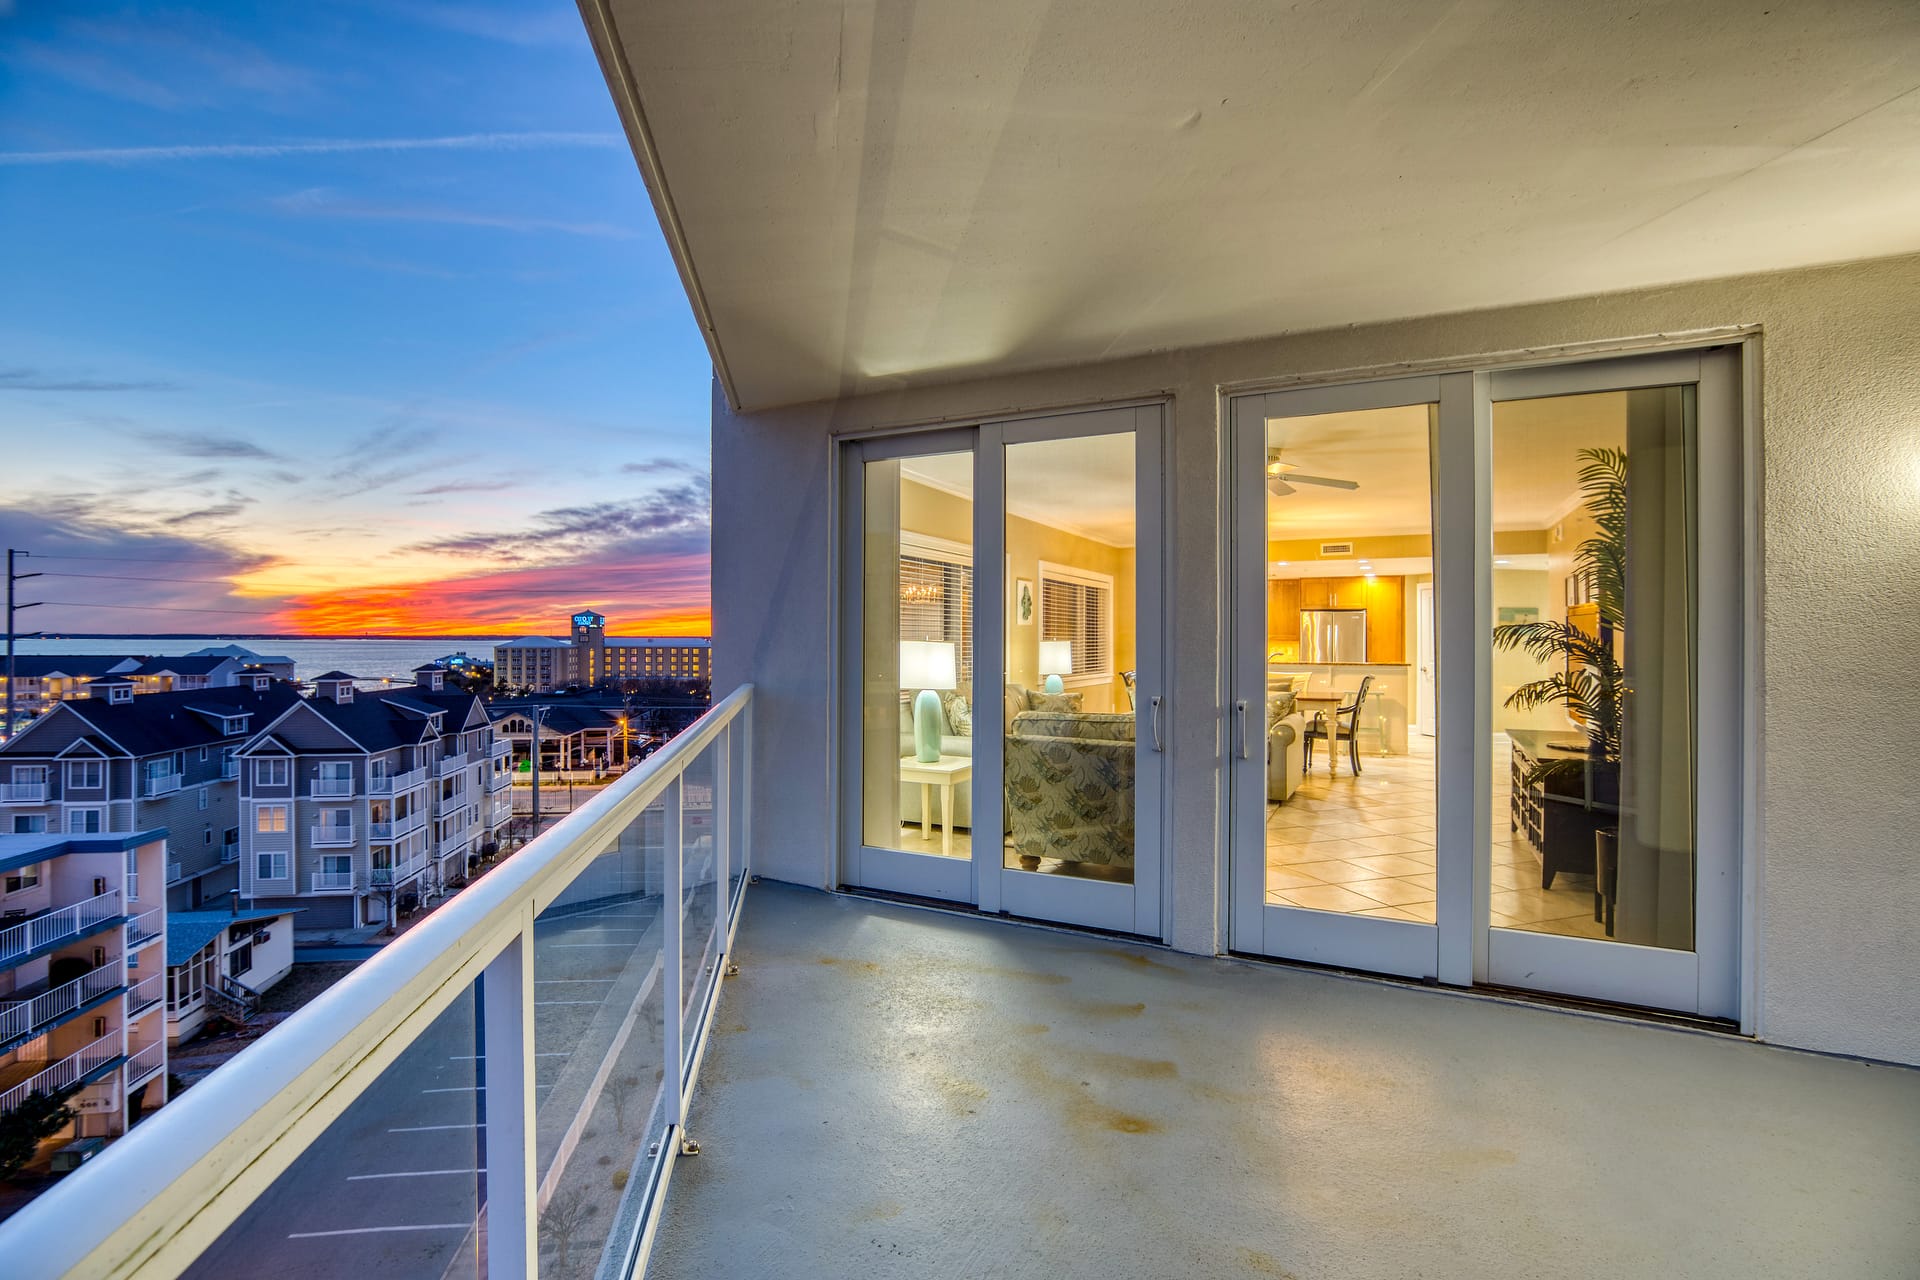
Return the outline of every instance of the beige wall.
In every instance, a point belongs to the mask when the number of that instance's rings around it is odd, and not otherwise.
[[[1920,875],[1915,874],[1915,831],[1919,830],[1920,638],[1913,619],[1920,596],[1920,257],[1908,257],[1306,334],[736,416],[716,393],[714,411],[714,591],[718,686],[757,682],[755,799],[777,836],[756,851],[762,873],[817,885],[835,881],[828,758],[819,748],[831,719],[830,458],[833,433],[1142,398],[1169,404],[1168,599],[1150,604],[1169,617],[1170,940],[1181,949],[1209,954],[1226,946],[1221,751],[1221,387],[1238,382],[1429,363],[1457,367],[1545,346],[1617,342],[1724,326],[1758,326],[1765,332],[1758,404],[1767,451],[1756,476],[1755,521],[1763,556],[1758,647],[1763,654],[1754,762],[1763,798],[1748,867],[1756,905],[1756,1031],[1783,1043],[1920,1063]]]

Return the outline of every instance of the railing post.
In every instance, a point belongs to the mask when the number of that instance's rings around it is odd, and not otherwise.
[[[484,1039],[477,1049],[482,1067],[481,1113],[484,1124],[487,1280],[530,1280],[538,1274],[538,1210],[535,1167],[533,915],[529,905],[520,932],[483,971],[481,990]]]
[[[715,982],[719,981],[725,966],[728,947],[729,868],[731,864],[732,820],[732,755],[733,747],[732,726],[728,725],[715,745],[713,786],[715,903],[714,946]]]
[[[740,767],[739,776],[740,798],[739,866],[743,885],[742,900],[746,880],[750,876],[753,863],[751,853],[752,811],[752,780],[754,775],[753,738],[754,702],[750,695],[736,719],[741,731]]]
[[[665,1112],[676,1132],[685,1122],[685,1108],[682,1041],[683,1031],[683,875],[682,854],[683,832],[683,775],[677,775],[661,796],[663,811],[663,952],[662,961],[664,1066]]]

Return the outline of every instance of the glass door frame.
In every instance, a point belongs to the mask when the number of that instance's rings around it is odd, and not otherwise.
[[[1231,950],[1467,985],[1507,986],[1731,1019],[1741,1016],[1749,783],[1745,766],[1752,653],[1748,638],[1752,593],[1745,500],[1748,444],[1741,400],[1747,348],[1735,344],[1234,394],[1228,401],[1229,638],[1228,721],[1229,935]],[[1492,737],[1492,412],[1495,401],[1690,384],[1696,386],[1697,645],[1695,945],[1690,952],[1490,926]],[[1266,896],[1264,732],[1248,738],[1254,705],[1264,725],[1266,591],[1265,422],[1275,401],[1292,416],[1437,403],[1431,448],[1436,676],[1436,923],[1432,926],[1270,905]]]
[[[1443,967],[1442,937],[1467,929],[1471,808],[1452,781],[1460,771],[1455,756],[1463,727],[1449,706],[1472,682],[1453,670],[1463,654],[1449,604],[1469,598],[1472,515],[1446,482],[1457,481],[1459,445],[1472,435],[1473,373],[1418,376],[1237,395],[1232,398],[1228,478],[1230,519],[1228,764],[1230,949],[1411,978],[1461,981],[1462,966]],[[1266,891],[1267,509],[1265,479],[1268,416],[1295,417],[1430,405],[1438,407],[1428,443],[1436,620],[1436,924],[1368,917],[1268,903]]]
[[[839,884],[977,906],[985,911],[1157,938],[1167,937],[1165,880],[1168,873],[1165,746],[1170,740],[1165,674],[1169,624],[1165,601],[1167,467],[1164,403],[1051,412],[962,426],[880,432],[837,439],[836,669],[837,767],[836,873]],[[1006,552],[1006,446],[1131,432],[1135,451],[1135,864],[1131,886],[1034,872],[1004,866],[1004,738],[999,699],[988,700],[996,731],[973,736],[971,857],[963,859],[879,848],[864,841],[863,637],[865,464],[939,454],[968,453],[973,459],[973,685],[976,708],[983,689],[999,690],[1006,681],[1007,603],[1011,585]]]

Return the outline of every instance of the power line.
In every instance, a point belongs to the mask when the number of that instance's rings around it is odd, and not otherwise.
[[[113,575],[48,571],[43,575],[72,579],[110,580],[117,581],[193,583],[219,585],[232,585],[232,579],[221,578],[215,579],[208,579],[153,575]]]

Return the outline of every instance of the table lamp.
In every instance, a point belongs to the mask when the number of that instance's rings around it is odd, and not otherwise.
[[[1042,640],[1039,644],[1039,655],[1038,672],[1045,676],[1044,689],[1048,694],[1059,694],[1064,692],[1063,675],[1072,673],[1071,642],[1063,640]]]
[[[938,692],[957,688],[955,645],[949,642],[901,641],[900,646],[900,684],[903,689],[919,689],[913,705],[914,736],[916,759],[921,763],[934,763],[940,759],[940,741],[945,718]]]

